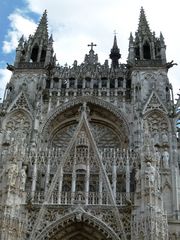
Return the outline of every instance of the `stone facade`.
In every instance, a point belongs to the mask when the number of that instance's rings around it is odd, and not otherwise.
[[[172,87],[168,78],[168,69],[173,66],[173,62],[166,62],[166,47],[162,33],[158,38],[150,29],[143,8],[141,8],[138,29],[134,37],[130,33],[128,60],[126,64],[118,63],[121,56],[115,35],[110,55],[111,64],[106,60],[103,65],[98,62],[98,56],[94,50],[95,45],[91,42],[89,53],[85,55],[84,63],[78,65],[76,60],[72,66],[61,66],[56,63],[56,57],[53,50],[53,38],[48,36],[46,10],[44,13],[35,34],[30,36],[28,40],[21,38],[17,47],[14,65],[8,65],[8,69],[12,72],[12,76],[6,88],[4,98],[0,108],[0,145],[1,151],[0,166],[1,170],[0,181],[0,198],[1,202],[0,215],[0,235],[2,240],[102,240],[135,240],[176,240],[180,239],[180,177],[179,173],[180,155],[180,138],[177,126],[177,122],[180,118],[178,111],[180,107],[180,99],[174,104]]]

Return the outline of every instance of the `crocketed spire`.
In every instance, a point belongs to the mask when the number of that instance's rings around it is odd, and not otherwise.
[[[138,33],[141,34],[145,35],[147,34],[151,34],[151,33],[148,22],[146,18],[145,12],[143,8],[144,7],[141,7],[139,21],[138,29]]]
[[[119,62],[118,61],[121,57],[120,51],[117,44],[117,39],[115,34],[114,39],[113,46],[111,50],[110,57],[112,60],[112,66],[113,68],[117,68],[119,66]]]
[[[41,38],[41,39],[43,38],[44,40],[48,40],[48,25],[47,14],[47,10],[45,10],[42,16],[36,31],[34,37],[35,38]]]

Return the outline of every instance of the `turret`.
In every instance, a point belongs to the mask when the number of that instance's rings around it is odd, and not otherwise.
[[[45,10],[42,16],[38,26],[34,35],[30,35],[28,41],[25,42],[22,38],[19,43],[18,47],[16,51],[16,57],[15,64],[17,68],[19,64],[20,63],[41,63],[42,66],[49,64],[52,58],[53,52],[53,40],[51,35],[50,39],[48,35],[47,18],[47,11]]]
[[[24,43],[24,37],[23,34],[19,41],[18,47],[16,49],[16,54],[14,66],[17,67],[17,66],[21,59],[23,49]]]
[[[166,64],[166,46],[164,40],[164,38],[161,32],[160,34],[160,45],[161,53],[160,51],[161,55],[161,58],[164,64],[165,62]]]
[[[115,68],[113,69],[118,68],[119,64],[118,60],[122,57],[121,56],[119,48],[118,49],[116,34],[114,37],[113,47],[112,47],[110,55],[109,55],[112,61],[112,67]]]
[[[129,62],[134,63],[135,58],[134,47],[134,41],[133,36],[131,31],[129,39],[129,53],[128,58]]]
[[[129,44],[129,54],[128,61],[132,63],[136,60],[161,60],[161,63],[166,63],[166,54],[165,49],[166,49],[165,45],[164,40],[161,33],[159,38],[156,37],[154,32],[151,32],[145,13],[143,8],[141,7],[139,20],[138,29],[136,33],[135,34],[135,38],[134,40],[132,35],[130,35]]]
[[[53,41],[54,43],[52,35],[52,33],[48,41],[47,51],[46,54],[45,65],[47,65],[52,61],[53,55]]]

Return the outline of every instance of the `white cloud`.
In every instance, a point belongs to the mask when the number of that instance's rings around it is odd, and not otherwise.
[[[11,72],[6,69],[0,69],[0,98],[4,97],[3,96],[6,85],[9,81],[11,76]],[[1,99],[0,99],[1,102],[3,100]]]
[[[3,52],[5,53],[9,53],[15,50],[16,46],[17,48],[18,41],[23,34],[26,38],[30,33],[32,33],[35,31],[36,27],[36,25],[33,20],[25,16],[23,16],[23,14],[20,10],[16,9],[14,13],[13,13],[8,17],[11,23],[10,24],[10,28],[6,37],[6,39],[3,43]]]
[[[122,56],[121,62],[125,62],[128,54],[128,40],[131,30],[134,34],[137,29],[139,15],[141,4],[144,7],[151,30],[156,32],[157,37],[162,30],[167,47],[167,57],[168,61],[174,60],[176,62],[180,64],[180,47],[179,43],[180,33],[174,26],[175,22],[180,22],[180,16],[178,12],[179,8],[179,0],[173,0],[173,4],[168,1],[160,0],[143,1],[141,0],[110,0],[78,0],[74,1],[70,0],[48,0],[44,1],[40,0],[26,0],[29,10],[41,15],[46,8],[48,10],[49,32],[52,33],[55,41],[54,46],[55,52],[58,60],[63,66],[66,62],[71,65],[76,58],[80,62],[84,60],[84,57],[88,50],[87,44],[93,41],[97,44],[95,50],[98,54],[100,62],[104,62],[105,59],[108,59],[113,40],[113,32],[116,28],[117,33],[118,43]],[[17,40],[20,35],[25,34],[26,36],[34,33],[35,23],[30,19],[23,15],[22,12],[17,11],[10,16],[11,24],[11,29],[9,33],[9,39],[4,44],[4,49],[6,52],[10,51],[16,47]],[[173,82],[175,93],[178,93],[178,76],[180,76],[180,72],[179,67],[175,67],[170,70],[170,81]]]

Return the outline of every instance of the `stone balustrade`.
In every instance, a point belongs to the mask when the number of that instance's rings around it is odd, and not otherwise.
[[[50,202],[47,204],[52,205],[58,205],[56,204],[67,205],[81,204],[92,205],[112,205],[109,196],[107,192],[101,192],[103,193],[97,192],[81,192],[81,191],[73,193],[71,192],[58,192],[56,191],[52,194]],[[123,206],[127,205],[127,201],[132,203],[133,205],[134,203],[134,193],[130,192],[131,193],[121,192],[117,192],[116,195],[115,199],[117,207],[118,206]],[[41,204],[44,202],[45,198],[45,192],[35,192],[34,197],[33,204]]]

